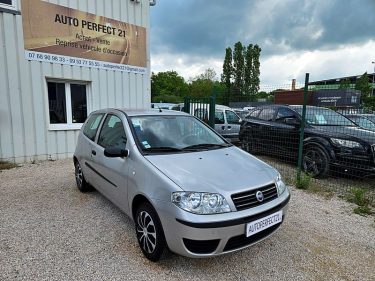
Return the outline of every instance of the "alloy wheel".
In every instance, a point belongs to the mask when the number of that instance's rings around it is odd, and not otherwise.
[[[150,254],[154,252],[156,247],[156,241],[157,235],[155,225],[153,220],[151,216],[145,211],[141,211],[138,216],[137,219],[136,231],[139,242],[144,251]]]

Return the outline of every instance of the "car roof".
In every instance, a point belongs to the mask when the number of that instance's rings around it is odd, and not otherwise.
[[[160,109],[137,109],[117,108],[106,108],[108,109],[103,109],[92,112],[93,113],[105,113],[113,111],[119,111],[126,114],[128,116],[141,116],[150,115],[148,116],[155,115],[160,115],[164,116],[169,115],[174,115],[174,116],[178,115],[187,116],[192,116],[184,112],[172,110],[164,109],[158,110]]]

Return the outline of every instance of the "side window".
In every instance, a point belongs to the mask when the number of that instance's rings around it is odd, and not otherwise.
[[[256,109],[258,110],[255,110],[250,113],[249,112],[249,116],[253,117],[257,117],[259,114],[261,110],[260,109]]]
[[[215,111],[215,124],[224,124],[225,122],[224,118],[224,114],[223,111]]]
[[[287,118],[294,118],[296,117],[293,111],[287,108],[279,108],[275,121],[278,122],[285,122],[283,121]]]
[[[104,115],[105,114],[92,114],[94,115],[90,116],[83,130],[83,134],[93,141],[94,141],[97,130],[102,119]]]
[[[125,148],[127,140],[123,125],[119,117],[112,115],[109,114],[106,118],[104,122],[99,136],[98,143],[101,146],[105,148],[107,147],[118,146]]]
[[[275,109],[273,108],[264,108],[261,112],[259,116],[257,117],[260,119],[268,121],[272,121],[273,117],[275,113]]]
[[[229,110],[226,110],[225,113],[228,124],[239,124],[239,123],[240,117],[239,119],[238,115],[233,112]]]

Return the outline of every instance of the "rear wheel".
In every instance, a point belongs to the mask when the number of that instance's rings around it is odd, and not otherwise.
[[[135,224],[137,239],[140,247],[144,255],[150,260],[154,262],[159,260],[166,249],[166,243],[164,233],[158,216],[156,212],[152,206],[148,203],[142,203],[138,208],[136,212],[135,220]]]
[[[91,186],[87,183],[83,174],[82,169],[78,161],[76,161],[75,164],[75,176],[76,182],[78,189],[82,192],[87,192],[92,190]]]
[[[245,151],[251,153],[253,150],[251,138],[245,138],[241,143],[241,148]]]
[[[311,147],[307,147],[303,157],[303,168],[305,172],[313,176],[314,177],[326,177],[329,171],[329,157],[325,151],[321,148],[316,146],[309,146]]]

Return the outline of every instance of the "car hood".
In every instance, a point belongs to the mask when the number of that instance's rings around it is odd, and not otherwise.
[[[359,127],[353,126],[313,126],[314,129],[324,132],[328,133],[330,137],[339,138],[344,138],[351,139],[353,138],[365,141],[370,144],[375,144],[375,132],[363,129]]]
[[[272,183],[277,178],[277,171],[273,168],[260,160],[236,147],[227,148],[196,152],[158,155],[149,155],[145,156],[153,165],[173,181],[181,188],[186,191],[217,192],[221,194],[239,192],[247,190]]]

